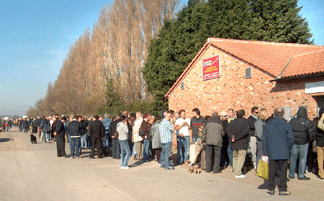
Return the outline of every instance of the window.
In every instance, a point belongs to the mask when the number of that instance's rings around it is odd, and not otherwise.
[[[251,67],[249,67],[245,69],[245,78],[251,78],[252,76],[252,71]]]
[[[184,90],[184,82],[181,82],[181,90]]]

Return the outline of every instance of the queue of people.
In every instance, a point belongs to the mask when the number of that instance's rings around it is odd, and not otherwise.
[[[244,179],[248,170],[253,169],[256,173],[260,159],[269,163],[269,179],[268,194],[275,195],[275,177],[278,176],[280,180],[279,189],[279,195],[289,195],[290,193],[287,189],[287,173],[289,168],[289,178],[294,179],[297,172],[297,180],[310,180],[305,174],[306,170],[318,174],[319,179],[324,179],[323,163],[324,141],[324,115],[319,118],[315,118],[313,122],[307,118],[307,110],[301,106],[298,110],[296,117],[288,121],[283,118],[284,110],[278,107],[270,117],[265,108],[252,107],[251,114],[247,119],[244,109],[236,111],[232,110],[218,112],[213,110],[210,116],[202,117],[198,108],[192,110],[193,118],[188,118],[185,109],[177,112],[171,110],[163,112],[162,116],[149,114],[123,112],[112,118],[107,113],[103,116],[93,115],[91,119],[82,115],[72,115],[68,118],[63,115],[59,116],[38,118],[33,119],[31,123],[32,133],[39,133],[39,138],[43,138],[43,142],[49,142],[54,137],[57,144],[57,156],[78,159],[83,155],[82,150],[91,148],[90,159],[107,157],[111,153],[112,158],[121,160],[121,169],[129,169],[129,159],[141,160],[145,163],[154,160],[158,162],[160,167],[169,170],[174,170],[175,166],[191,163],[190,158],[190,147],[200,143],[203,147],[199,159],[193,163],[200,163],[201,168],[208,172],[219,173],[230,167],[236,179]],[[177,146],[177,159],[172,162],[170,158],[172,151],[173,136],[176,136]],[[68,140],[71,152],[69,156],[65,153],[65,144]]]

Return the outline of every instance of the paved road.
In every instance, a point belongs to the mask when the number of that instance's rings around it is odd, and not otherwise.
[[[160,168],[156,162],[142,164],[130,159],[131,168],[127,170],[120,170],[120,161],[111,158],[97,159],[84,158],[77,160],[56,157],[56,143],[46,143],[31,144],[29,140],[29,134],[18,132],[15,127],[12,132],[0,132],[0,200],[26,200],[30,201],[45,200],[157,200],[270,200],[324,200],[323,182],[312,175],[308,174],[312,179],[311,181],[303,181],[293,180],[288,183],[292,195],[287,197],[271,196],[266,194],[266,189],[257,189],[267,186],[262,184],[263,180],[255,176],[252,172],[248,173],[246,179],[235,179],[229,169],[224,170],[222,174],[210,174],[204,173],[197,175],[188,173],[186,167],[178,167],[173,171],[168,171]]]

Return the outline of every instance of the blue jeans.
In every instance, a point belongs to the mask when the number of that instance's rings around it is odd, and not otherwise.
[[[44,142],[49,142],[50,140],[50,132],[43,132],[43,138]],[[46,141],[46,139],[47,139],[47,140]]]
[[[165,167],[165,168],[169,167],[171,163],[169,159],[169,158],[171,154],[172,146],[172,142],[168,142],[170,143],[162,143],[162,150],[160,159],[161,163],[161,167]]]
[[[298,145],[294,144],[291,150],[290,161],[289,172],[289,176],[291,177],[295,177],[296,168],[297,160],[297,159],[299,155],[298,170],[298,178],[302,178],[305,177],[305,171],[307,158],[308,150],[309,143],[308,143],[304,145]]]
[[[231,167],[233,167],[233,151],[231,147],[231,139],[229,139],[229,144],[227,150],[229,161]]]
[[[134,156],[134,158],[137,154],[136,150],[135,149],[135,143],[133,143],[132,156]]]
[[[103,147],[104,149],[108,149],[109,147],[109,142],[108,135],[109,131],[105,131],[105,135],[103,140],[102,143],[103,143]]]
[[[83,136],[82,134],[81,141],[81,146],[79,147],[84,148],[82,147],[87,148],[87,136],[85,133]]]
[[[81,141],[80,137],[72,137],[70,138],[71,146],[71,158],[74,158],[75,155],[77,158],[80,156],[80,147]]]
[[[119,140],[119,142],[121,150],[121,166],[124,167],[128,166],[129,159],[131,154],[130,148],[128,142],[128,140]]]
[[[69,133],[68,135],[69,147],[70,151],[72,149],[71,142],[71,137]]]
[[[144,139],[144,143],[143,158],[143,162],[148,162],[149,160],[150,141],[149,139]]]
[[[177,158],[177,162],[180,163],[184,163],[185,161],[189,161],[189,151],[190,137],[188,136],[183,137],[178,136],[177,139],[177,151],[178,149]]]

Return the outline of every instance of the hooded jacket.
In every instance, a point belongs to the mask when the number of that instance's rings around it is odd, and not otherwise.
[[[50,123],[49,120],[45,119],[43,120],[42,121],[42,122],[40,126],[40,128],[41,128],[43,132],[50,132],[51,131],[50,127]]]
[[[300,107],[297,112],[297,117],[293,119],[289,122],[291,124],[294,134],[295,140],[295,144],[298,145],[303,145],[313,141],[314,139],[315,134],[315,130],[314,123],[308,119],[307,115],[307,111],[304,107]]]

